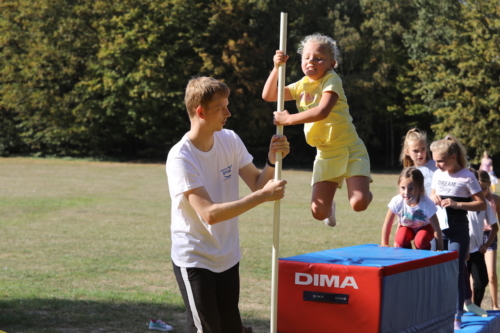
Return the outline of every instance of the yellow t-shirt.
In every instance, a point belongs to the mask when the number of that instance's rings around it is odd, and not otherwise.
[[[322,79],[315,81],[310,81],[307,76],[296,82],[288,86],[292,96],[295,100],[299,112],[305,111],[311,108],[318,106],[324,91],[333,91],[338,95],[339,99],[331,111],[327,118],[320,121],[304,124],[304,130],[306,138],[306,142],[310,145],[316,147],[320,150],[328,150],[343,146],[347,146],[358,142],[358,136],[350,115],[346,97],[342,85],[342,81],[338,74],[333,71],[328,71]]]

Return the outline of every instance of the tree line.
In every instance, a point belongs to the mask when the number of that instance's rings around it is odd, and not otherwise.
[[[367,145],[373,165],[381,167],[396,166],[402,137],[409,128],[416,126],[428,132],[431,139],[452,133],[463,141],[472,159],[477,159],[485,149],[492,155],[500,151],[500,9],[497,0],[460,1],[452,0],[274,0],[94,0],[3,0],[0,4],[0,155],[68,156],[105,158],[164,159],[168,151],[190,127],[183,100],[185,86],[191,76],[206,75],[222,80],[231,88],[230,107],[232,115],[226,126],[240,135],[257,161],[264,161],[270,136],[276,131],[272,123],[272,112],[277,106],[261,99],[262,88],[272,66],[272,57],[278,47],[280,11],[288,12],[288,45],[287,84],[302,78],[297,45],[304,36],[318,31],[337,39],[341,52],[341,61],[337,71],[342,78],[356,129]],[[287,160],[294,165],[311,165],[315,151],[305,143],[301,126],[285,127],[285,132],[292,144],[292,153]],[[294,103],[287,102],[285,106],[291,113],[296,111]]]

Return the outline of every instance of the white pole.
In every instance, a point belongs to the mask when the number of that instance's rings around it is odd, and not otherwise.
[[[280,200],[276,200],[274,204],[273,242],[272,255],[272,284],[271,307],[271,326],[270,333],[277,333],[277,312],[278,308],[277,304],[278,298],[278,275],[279,253],[280,212]],[[284,96],[285,78],[286,68],[284,63],[278,69],[279,73],[278,82],[278,90],[277,111],[282,112],[284,109]],[[280,46],[279,50],[286,54],[287,21],[287,13],[281,12],[280,37]],[[276,153],[276,157],[275,180],[281,180],[282,162],[282,153]],[[277,126],[277,134],[282,135],[283,133],[283,126]]]

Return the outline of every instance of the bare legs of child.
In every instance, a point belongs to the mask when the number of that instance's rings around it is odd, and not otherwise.
[[[473,303],[472,301],[473,297],[473,293],[472,289],[471,284],[473,284],[473,279],[471,275],[467,263],[464,267],[464,274],[465,284],[466,282],[465,288],[464,309],[465,311],[473,313],[481,317],[487,317],[488,313],[483,309],[479,306]]]
[[[489,289],[491,297],[492,303],[492,310],[500,310],[498,302],[498,289],[496,269],[497,250],[488,250],[485,254],[485,260],[487,268],[489,280]]]
[[[334,196],[338,187],[338,183],[329,181],[322,181],[314,184],[313,189],[311,205],[312,214],[315,219],[324,221],[326,225],[333,227],[336,225],[335,208]],[[369,189],[370,178],[363,176],[354,176],[346,179],[348,196],[350,204],[353,210],[358,212],[366,209],[372,200],[373,196]]]
[[[370,178],[365,176],[354,176],[346,179],[348,194],[349,201],[353,210],[357,212],[363,211],[367,209],[373,198],[371,191],[369,190]]]
[[[326,181],[318,182],[313,185],[311,205],[311,210],[312,214],[315,219],[324,221],[327,226],[333,227],[336,225],[335,210],[335,204],[333,200],[335,194],[338,187],[338,183],[334,182]]]

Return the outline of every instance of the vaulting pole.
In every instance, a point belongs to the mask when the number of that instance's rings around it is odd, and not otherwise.
[[[280,200],[275,200],[274,205],[273,242],[272,253],[272,284],[271,307],[271,324],[270,333],[277,333],[278,288],[278,275],[279,253],[280,214]],[[282,112],[284,109],[284,93],[286,68],[284,63],[278,69],[278,88],[277,111]],[[287,22],[287,13],[281,12],[280,35],[280,43],[279,50],[286,54]],[[276,153],[276,157],[275,180],[281,180],[282,162],[282,153]],[[277,126],[277,134],[283,135],[283,126]]]

